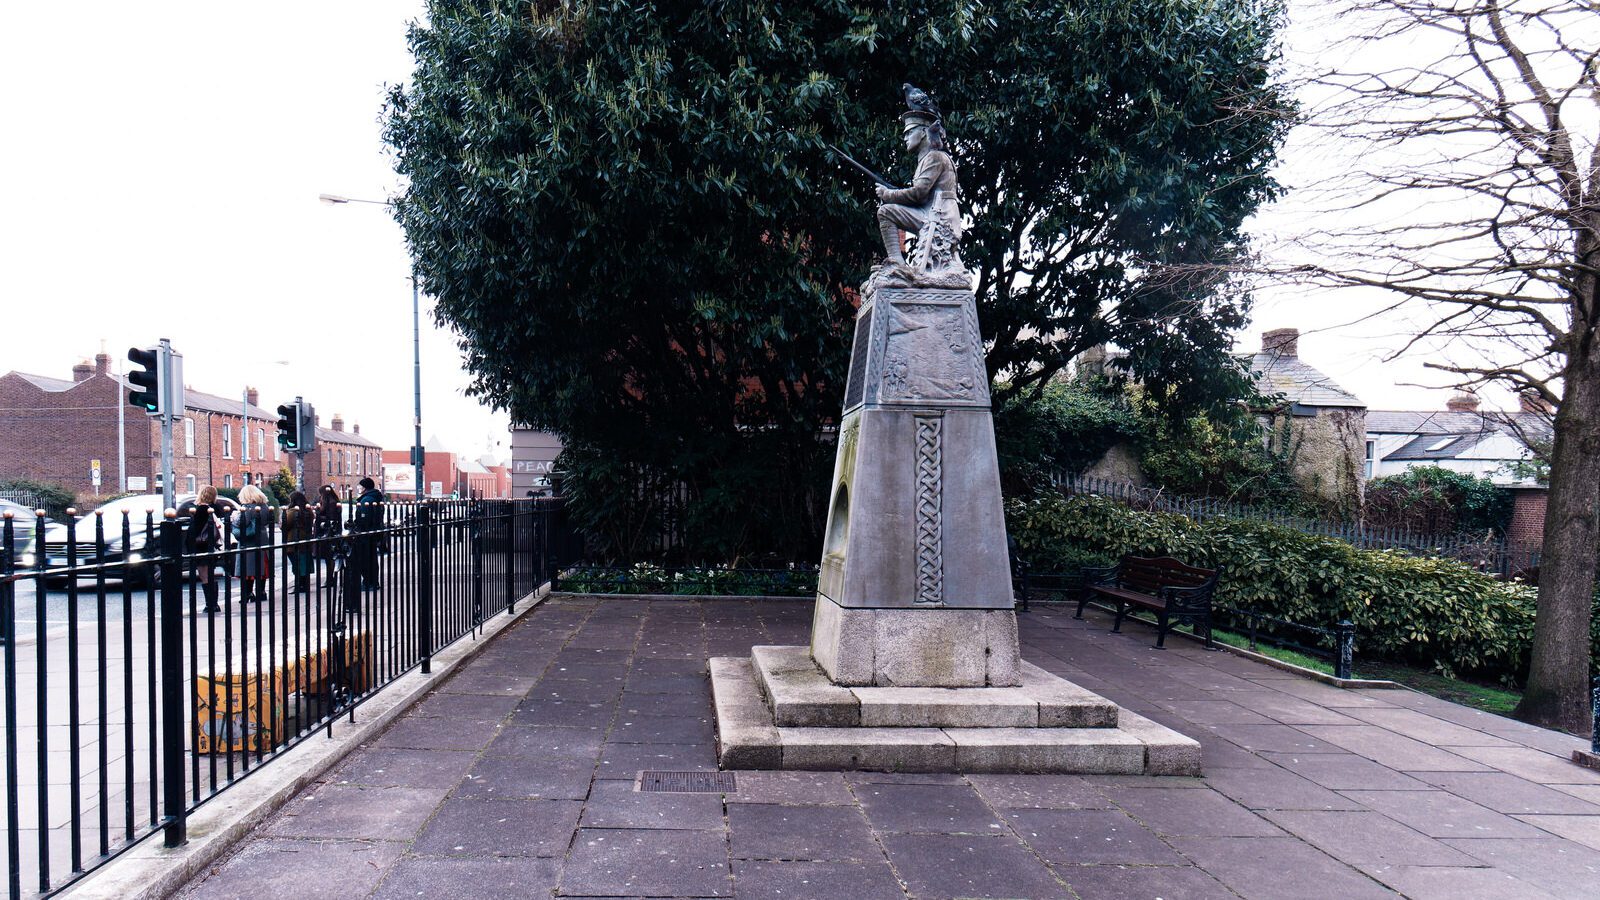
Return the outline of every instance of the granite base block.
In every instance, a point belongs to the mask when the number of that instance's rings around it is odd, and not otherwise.
[[[1029,664],[1020,666],[1022,688],[847,688],[831,684],[806,662],[806,647],[756,647],[750,659],[716,658],[709,661],[718,723],[719,763],[723,769],[854,770],[909,772],[1032,773],[1188,775],[1200,773],[1199,743],[1150,720],[1124,710],[1086,690]],[[829,721],[850,723],[832,726],[777,724],[775,707],[788,699],[785,721]]]

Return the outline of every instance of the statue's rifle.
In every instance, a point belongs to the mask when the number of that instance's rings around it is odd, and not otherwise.
[[[826,143],[825,146],[832,152],[859,171],[872,179],[878,184],[890,190],[895,190],[899,189],[882,176],[864,165],[831,143]]]

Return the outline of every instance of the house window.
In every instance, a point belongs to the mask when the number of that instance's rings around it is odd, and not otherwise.
[[[273,453],[273,460],[278,462],[281,458],[281,446],[276,440],[272,443]]]
[[[233,445],[231,424],[224,423],[222,431],[223,445],[222,458],[232,458],[233,454]]]
[[[335,474],[335,468],[333,458],[333,451],[325,451],[325,470],[327,474]]]
[[[343,453],[343,474],[349,475],[351,471],[351,456],[350,451],[346,450]]]
[[[192,494],[197,493],[198,488],[196,475],[190,474],[185,478],[185,489],[187,493]]]
[[[1369,480],[1374,477],[1375,457],[1375,440],[1365,440],[1365,478]]]
[[[224,488],[234,488],[234,479],[232,474],[226,474],[224,477]]]
[[[265,459],[265,433],[263,428],[258,428],[256,440],[256,459]]]
[[[193,418],[184,418],[184,444],[186,456],[195,456],[195,427]]]

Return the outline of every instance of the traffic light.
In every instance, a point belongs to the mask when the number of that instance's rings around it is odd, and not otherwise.
[[[143,408],[147,414],[158,414],[161,410],[161,399],[160,382],[161,362],[159,348],[143,349],[131,347],[127,354],[130,361],[140,368],[128,373],[128,380],[134,388],[129,394],[129,401],[132,405]]]
[[[297,434],[297,444],[300,452],[310,452],[316,449],[316,425],[314,408],[313,404],[297,398],[297,405],[299,409],[299,426]]]
[[[298,397],[291,403],[277,406],[279,416],[277,423],[279,445],[287,452],[298,453],[307,453],[313,451],[316,447],[314,406]]]
[[[279,417],[276,424],[278,432],[277,439],[278,444],[284,451],[291,452],[298,451],[297,433],[299,417],[298,403],[278,405],[277,410]]]

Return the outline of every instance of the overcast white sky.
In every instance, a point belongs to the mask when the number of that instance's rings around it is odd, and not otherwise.
[[[398,184],[382,146],[378,120],[385,84],[405,80],[412,65],[404,40],[406,23],[422,14],[421,0],[348,0],[257,5],[187,2],[140,4],[98,1],[71,5],[25,4],[12,8],[0,37],[0,71],[10,103],[0,155],[1,371],[13,369],[66,378],[73,364],[105,347],[119,361],[128,347],[168,336],[185,355],[187,380],[196,389],[232,397],[253,384],[268,408],[301,393],[316,404],[325,425],[337,411],[389,449],[411,445],[411,331],[408,262],[399,229],[381,207],[319,204],[319,192],[382,199]],[[1429,379],[1417,361],[1379,366],[1378,359],[1399,340],[1397,326],[1383,322],[1330,332],[1380,300],[1283,292],[1262,297],[1253,327],[1239,337],[1239,350],[1253,350],[1265,328],[1301,327],[1301,355],[1376,408],[1441,409],[1447,392],[1397,386]],[[462,394],[467,380],[452,335],[433,326],[425,310],[423,336],[424,432],[473,457],[497,440],[505,454],[507,420]]]

